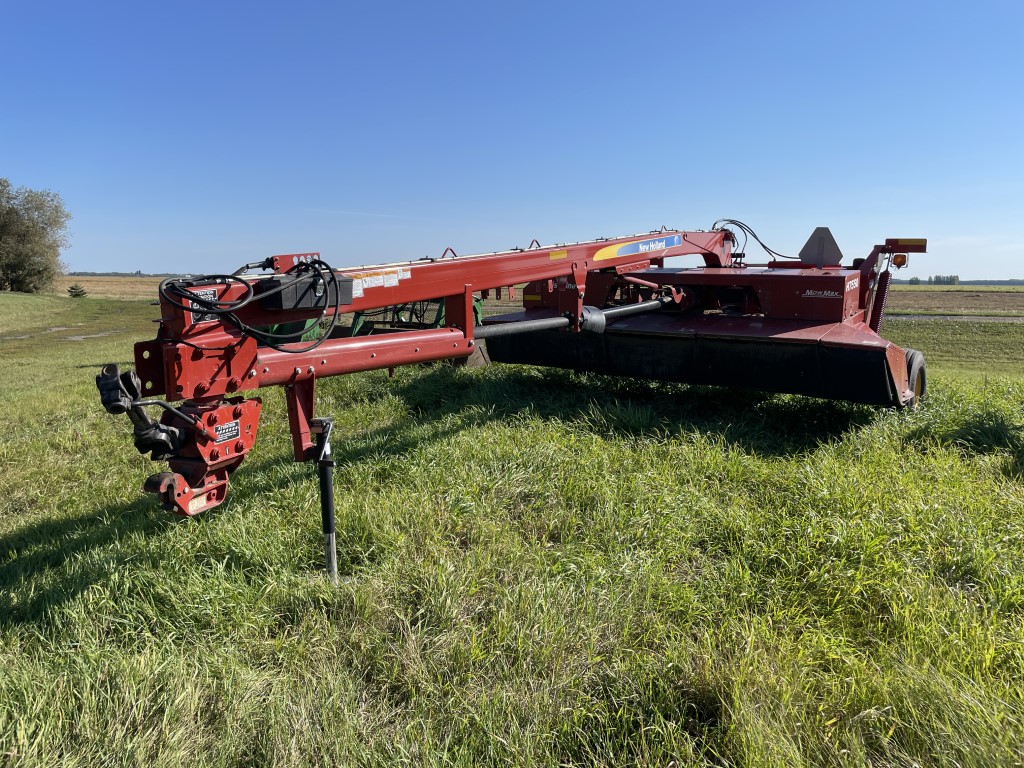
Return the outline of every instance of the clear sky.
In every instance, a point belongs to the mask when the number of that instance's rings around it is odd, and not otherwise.
[[[884,237],[928,237],[931,254],[913,257],[900,277],[958,273],[963,279],[1024,277],[1024,0],[957,2],[531,2],[196,2],[0,1],[3,77],[0,93],[0,173],[15,185],[57,190],[73,215],[65,260],[72,270],[219,272],[276,253],[318,250],[338,266],[438,255],[450,244],[459,254],[634,233],[662,226],[707,229],[720,216],[744,220],[778,251],[796,252],[816,225],[829,225],[848,258],[865,254]]]

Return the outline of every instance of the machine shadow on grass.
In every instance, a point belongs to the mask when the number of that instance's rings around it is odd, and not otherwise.
[[[155,511],[151,498],[138,498],[133,502],[84,513],[72,518],[48,517],[0,536],[0,629],[18,625],[46,623],[60,607],[70,602],[93,585],[105,581],[116,568],[138,552],[118,552],[110,546],[132,534],[150,535],[176,523],[170,517]],[[107,557],[95,557],[95,551],[110,548]]]
[[[403,456],[426,442],[442,440],[464,430],[495,422],[506,423],[527,416],[584,424],[594,431],[627,436],[661,436],[697,432],[722,438],[726,444],[756,455],[779,457],[811,450],[870,424],[877,415],[878,408],[842,402],[733,389],[702,387],[574,373],[551,369],[504,368],[501,375],[478,378],[447,366],[435,366],[431,371],[378,394],[398,396],[412,412],[397,423],[351,436],[335,432],[333,454],[338,466],[357,463],[379,456]],[[290,454],[246,464],[246,492],[256,494],[271,491],[281,483],[280,473],[294,466]],[[296,468],[295,481],[311,481],[312,475]],[[319,412],[326,416],[331,407],[319,406]],[[343,401],[333,407],[346,407]]]
[[[393,393],[402,398],[419,419],[433,419],[465,412],[470,421],[509,421],[524,415],[588,424],[596,431],[625,435],[672,435],[691,432],[707,433],[749,453],[767,456],[784,456],[813,449],[870,424],[879,410],[870,406],[746,390],[687,385],[577,373],[553,369],[506,368],[501,375],[471,381],[456,369],[440,367],[397,388]]]

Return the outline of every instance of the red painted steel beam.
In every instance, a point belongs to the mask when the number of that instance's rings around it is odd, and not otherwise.
[[[473,292],[535,281],[575,275],[581,285],[586,271],[619,268],[643,261],[698,254],[715,266],[727,267],[731,264],[731,235],[725,231],[703,232],[668,230],[663,232],[520,251],[516,250],[487,254],[335,270],[337,275],[360,280],[362,296],[356,296],[344,311],[362,311],[397,304],[409,303],[464,293],[468,286]],[[281,262],[281,269],[290,268],[286,260]]]
[[[327,341],[311,353],[296,355],[272,349],[260,349],[257,362],[258,372],[254,379],[255,385],[245,388],[252,389],[259,387],[291,384],[299,380],[381,369],[467,356],[472,353],[475,343],[455,327],[384,334]]]

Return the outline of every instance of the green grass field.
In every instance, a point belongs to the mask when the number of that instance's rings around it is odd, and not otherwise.
[[[322,577],[318,503],[312,467],[292,464],[283,394],[267,389],[258,445],[234,478],[228,503],[192,521],[168,517],[139,489],[146,475],[162,469],[133,451],[128,421],[103,414],[92,380],[102,362],[131,363],[133,341],[153,337],[155,309],[142,302],[0,295],[0,766],[383,766],[404,765],[1013,766],[1024,759],[1024,325],[889,320],[884,335],[926,353],[932,396],[919,410],[901,412],[793,397],[612,379],[529,368],[419,367],[335,378],[318,383],[318,413],[334,415],[341,586],[333,587]]]

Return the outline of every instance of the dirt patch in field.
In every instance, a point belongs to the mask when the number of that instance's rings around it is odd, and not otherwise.
[[[119,330],[112,330],[110,331],[101,332],[93,334],[85,334],[63,337],[63,340],[70,341],[84,341],[88,339],[99,338],[115,335],[124,332]]]
[[[22,340],[35,338],[51,334],[72,330],[72,326],[55,326],[34,333],[22,334],[7,336],[0,336],[0,342]],[[126,332],[124,329],[115,329],[94,333],[86,333],[57,337],[62,341],[66,341],[81,342],[89,339],[100,338],[118,334]]]
[[[1024,292],[972,291],[905,291],[895,290],[889,293],[887,309],[905,312],[936,313],[955,315],[962,314],[1011,313],[1024,315]]]
[[[67,296],[67,289],[74,284],[78,284],[86,290],[86,296],[100,298],[131,299],[144,299],[157,300],[157,287],[163,278],[157,277],[79,276],[64,276],[57,279],[54,291],[56,295]]]

